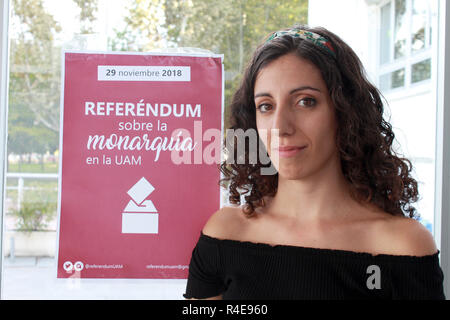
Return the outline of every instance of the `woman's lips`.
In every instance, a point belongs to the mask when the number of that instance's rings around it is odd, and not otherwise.
[[[280,146],[279,148],[275,148],[275,151],[278,152],[279,156],[285,158],[292,157],[296,155],[304,149],[307,147],[305,146],[300,147],[294,146]]]

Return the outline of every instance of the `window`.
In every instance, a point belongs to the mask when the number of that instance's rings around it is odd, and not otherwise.
[[[422,81],[430,78],[431,76],[431,60],[430,58],[419,62],[412,65],[411,70],[411,82],[414,83]]]
[[[398,151],[410,159],[413,165],[413,176],[417,180],[420,197],[416,205],[421,221],[430,231],[434,231],[434,189],[436,113],[435,105],[436,95],[433,89],[436,82],[437,54],[437,41],[433,41],[433,31],[437,26],[437,0],[390,0],[377,2],[379,27],[378,55],[374,57],[376,69],[375,73],[379,88],[383,93],[388,103],[388,116],[395,132],[396,139],[399,143],[400,147]]]
[[[131,279],[112,280],[56,279],[55,255],[57,244],[57,222],[56,207],[58,195],[58,176],[61,69],[61,49],[104,51],[175,51],[181,47],[203,49],[224,55],[225,77],[225,105],[228,105],[232,93],[238,84],[249,55],[268,32],[298,23],[307,23],[308,0],[275,1],[169,0],[10,0],[11,14],[9,25],[10,50],[9,71],[8,149],[3,234],[4,262],[2,272],[2,298],[11,299],[181,299],[185,288],[185,280]]]
[[[385,74],[383,74],[380,78],[381,90],[385,91],[386,90],[402,87],[404,86],[405,82],[405,68],[404,68]]]
[[[432,25],[431,21],[432,17],[432,0],[391,0],[383,4],[380,8],[379,22],[380,26],[379,63],[379,69],[378,76],[379,86],[384,92],[399,88],[407,88],[411,86],[431,79],[431,63]]]

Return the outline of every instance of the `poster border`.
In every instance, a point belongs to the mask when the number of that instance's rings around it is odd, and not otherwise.
[[[221,64],[222,81],[221,92],[221,145],[224,138],[224,129],[225,89],[224,62],[224,54],[218,54],[211,52],[187,52],[164,52],[155,51],[141,52],[119,51],[80,50],[70,49],[63,49],[61,51],[61,78],[60,101],[60,117],[59,140],[59,147],[58,160],[59,164],[58,171],[58,192],[57,215],[57,222],[55,254],[54,273],[56,281],[66,281],[71,278],[58,278],[59,251],[60,239],[60,231],[62,182],[63,138],[64,103],[65,83],[65,59],[67,53],[84,54],[117,55],[133,55],[146,56],[150,55],[157,56],[178,56],[189,57],[212,58],[220,58]],[[153,278],[80,278],[78,279],[99,280],[125,280],[129,279],[138,280],[181,280],[179,279]],[[219,186],[219,203],[220,209],[223,205],[223,200],[222,191],[224,189]],[[221,163],[223,160],[223,154],[221,151]],[[224,176],[220,171],[220,179]]]

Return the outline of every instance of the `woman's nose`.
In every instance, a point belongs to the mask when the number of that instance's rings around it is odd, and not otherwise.
[[[284,136],[291,135],[295,133],[295,120],[294,116],[290,111],[288,107],[280,107],[275,111],[273,122],[272,129],[278,129],[278,132],[279,136]]]

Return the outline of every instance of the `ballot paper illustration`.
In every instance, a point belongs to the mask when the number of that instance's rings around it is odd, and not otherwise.
[[[143,177],[126,193],[131,197],[122,214],[122,233],[151,234],[158,234],[158,213],[152,201],[146,198],[156,189],[150,184],[150,182]]]

